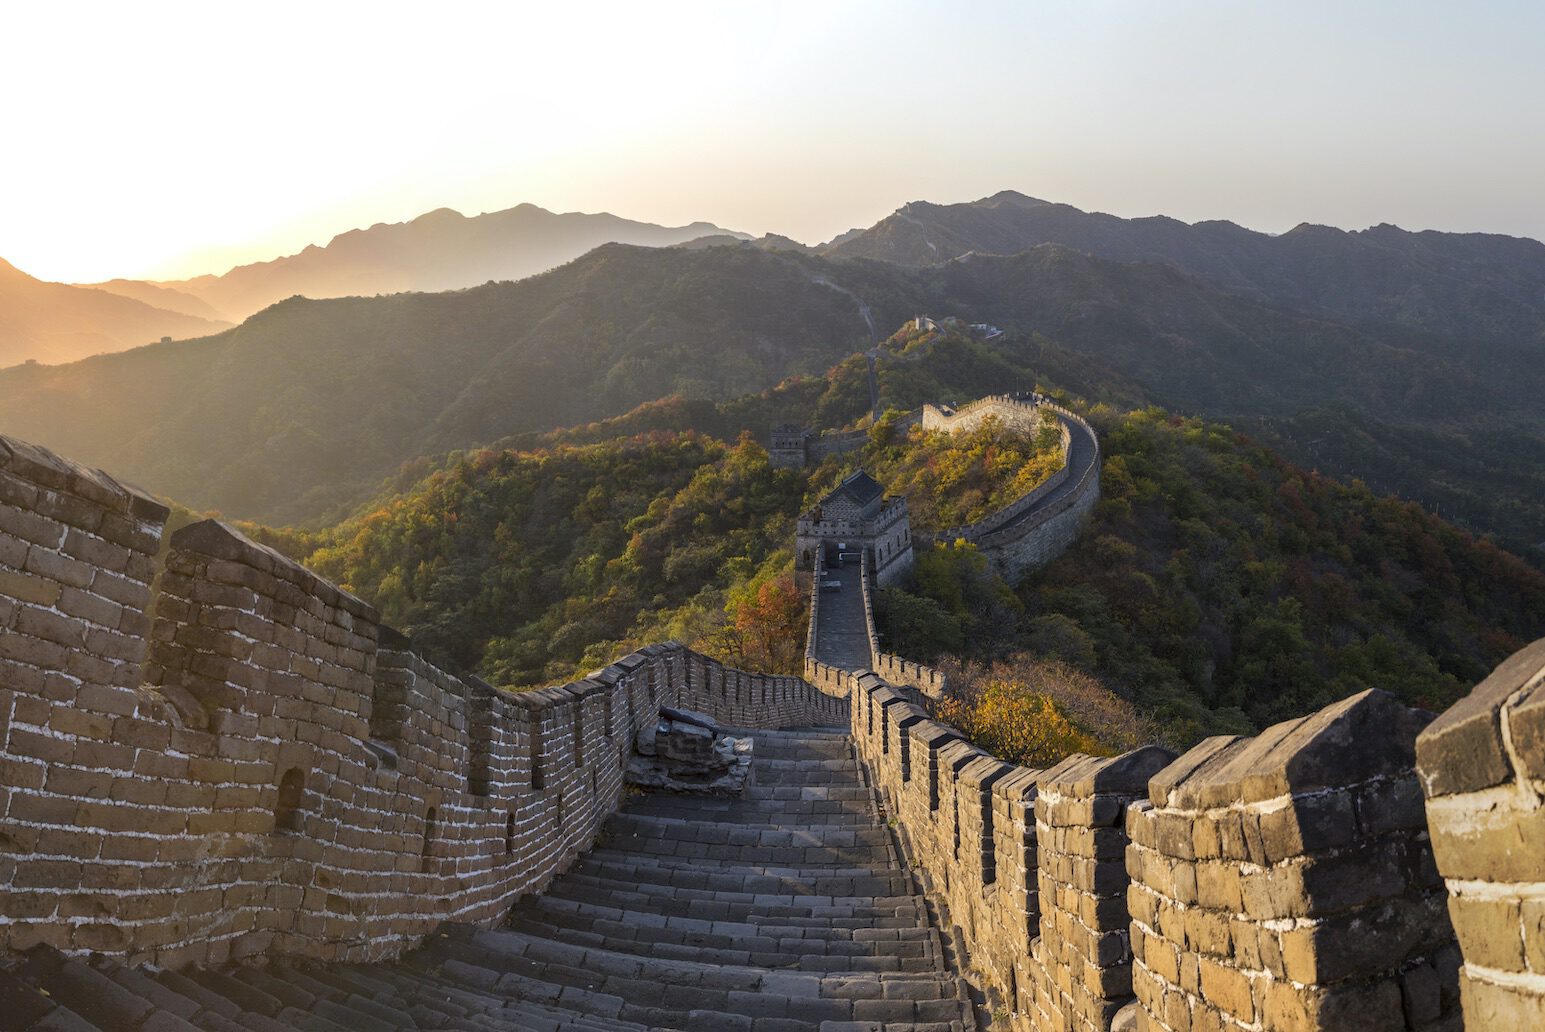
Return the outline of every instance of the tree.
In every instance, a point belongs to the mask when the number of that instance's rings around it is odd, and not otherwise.
[[[730,613],[738,644],[741,668],[776,673],[797,673],[801,671],[808,617],[807,596],[799,588],[792,573],[785,573],[748,585],[746,590],[735,592],[725,609]]]

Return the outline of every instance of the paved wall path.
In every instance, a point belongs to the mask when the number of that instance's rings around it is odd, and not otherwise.
[[[823,572],[824,581],[841,581],[842,588],[835,590],[820,589],[817,596],[819,609],[814,658],[831,666],[846,670],[867,670],[871,664],[870,640],[868,634],[860,567],[856,562]]]
[[[1067,463],[1069,474],[1059,485],[1027,510],[1002,526],[998,532],[1009,530],[1036,519],[1041,514],[1075,492],[1082,486],[1085,475],[1098,456],[1098,447],[1091,430],[1079,421],[1058,416],[1069,431],[1070,435]]]
[[[423,947],[392,963],[348,965],[277,964],[174,972],[32,950],[9,971],[0,966],[0,1027],[61,1032],[287,1032],[396,1032],[421,1029],[568,1032],[962,1032],[977,1028],[967,993],[889,830],[883,825],[845,729],[756,733],[756,784],[745,799],[711,800],[656,794],[635,801],[609,821],[600,844],[543,894],[516,906],[506,927],[490,931],[448,924]]]

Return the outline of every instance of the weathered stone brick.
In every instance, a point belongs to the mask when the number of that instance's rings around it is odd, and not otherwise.
[[[63,589],[59,583],[37,575],[0,571],[0,594],[16,601],[25,602],[44,607],[51,607],[57,603]]]
[[[1513,899],[1489,899],[1455,894],[1448,899],[1448,909],[1460,945],[1468,962],[1504,971],[1521,972],[1525,970],[1524,942],[1520,901]]]

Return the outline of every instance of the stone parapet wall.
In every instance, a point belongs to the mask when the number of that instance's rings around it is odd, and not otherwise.
[[[789,675],[767,675],[741,671],[685,649],[688,659],[683,679],[674,685],[673,705],[702,712],[720,724],[736,728],[780,728],[802,726],[829,726],[845,724],[847,720],[847,700],[827,695],[801,677]]]
[[[881,652],[875,620],[875,585],[869,575],[866,558],[863,570],[863,583],[865,615],[870,647],[870,669],[880,674],[891,685],[912,688],[931,698],[942,696],[946,686],[946,678],[932,667]]]
[[[833,674],[850,692],[854,743],[917,868],[961,935],[973,970],[1022,1030],[1334,1030],[1459,1029],[1458,955],[1427,836],[1414,760],[1416,735],[1431,718],[1378,691],[1364,693],[1248,739],[1212,738],[1180,757],[1154,746],[1107,758],[1074,755],[1046,771],[1007,764],[973,746],[954,728],[931,719],[916,694],[871,672]]]
[[[873,658],[873,670],[891,684],[913,688],[930,698],[940,698],[947,689],[947,680],[944,674],[929,666],[886,653],[876,653]]]
[[[1545,639],[1513,655],[1467,697],[1430,724],[1417,741],[1417,757],[1436,866],[1447,886],[1447,907],[1464,957],[1460,983],[1466,1028],[1513,1030],[1545,1028]]]
[[[809,439],[806,444],[807,462],[818,463],[832,455],[843,454],[863,448],[868,441],[868,429],[858,429],[850,431],[824,431],[820,434]]]
[[[859,755],[898,826],[912,861],[963,937],[972,967],[1014,1017],[1012,1027],[1026,1030],[1105,1028],[1118,1009],[1132,999],[1127,890],[1125,808],[1146,791],[1147,777],[1169,763],[1174,754],[1152,747],[1109,759],[1075,756],[1045,772],[1003,762],[969,743],[957,729],[930,718],[918,701],[872,672],[848,675],[853,735]]]
[[[815,659],[807,657],[804,667],[804,680],[824,694],[846,704],[850,698],[847,682],[848,672]]]
[[[995,419],[1004,425],[1025,432],[1032,432],[1038,427],[1043,399],[1032,393],[985,396],[956,409],[925,403],[920,416],[923,430],[959,433],[975,429],[988,419]]]
[[[515,693],[436,668],[381,622],[372,607],[215,520],[194,523],[163,540],[166,508],[103,475],[22,443],[0,438],[0,886],[0,949],[19,950],[41,943],[74,952],[101,952],[168,966],[272,955],[355,961],[387,957],[414,945],[444,920],[494,923],[518,896],[540,890],[587,846],[618,802],[635,731],[667,704],[700,710],[725,723],[751,727],[842,723],[848,705],[799,678],[742,673],[674,644],[651,646],[571,684]]]
[[[1445,893],[1434,869],[1414,764],[1414,741],[1431,716],[1407,708],[1387,694],[1369,691],[1246,739],[1227,737],[1205,740],[1148,782],[1147,800],[1127,808],[1134,986],[1148,1030],[1231,1029],[1364,1029],[1373,1032],[1459,1028],[1458,952],[1445,910]]]
[[[1125,858],[1129,841],[1124,820],[1130,806],[1145,792],[1148,779],[1175,758],[1172,752],[1151,746],[1115,757],[1099,758],[1076,754],[1036,777],[1035,819],[1039,853],[1040,936],[1031,948],[1031,998],[1021,1003],[1037,1028],[1105,1029],[1133,994],[1131,925],[1126,897],[1131,878]]]

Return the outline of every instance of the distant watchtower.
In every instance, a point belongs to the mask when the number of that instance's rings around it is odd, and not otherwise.
[[[796,530],[796,561],[798,570],[813,570],[817,549],[825,548],[827,568],[841,565],[843,555],[867,551],[878,583],[884,586],[898,581],[910,574],[914,561],[906,499],[899,497],[886,497],[880,484],[861,469],[849,476],[812,509],[798,518]]]
[[[775,467],[800,468],[807,464],[809,453],[809,443],[813,435],[812,429],[792,423],[786,423],[773,427],[770,437],[769,456],[771,465]]]

